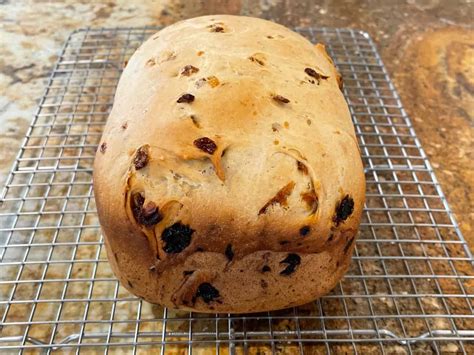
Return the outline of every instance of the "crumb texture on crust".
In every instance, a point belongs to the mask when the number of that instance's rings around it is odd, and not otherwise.
[[[145,42],[130,59],[120,79],[112,109],[94,162],[94,189],[100,221],[105,237],[110,264],[123,285],[135,294],[149,301],[171,307],[207,312],[254,312],[281,308],[308,302],[330,291],[347,269],[361,217],[365,193],[365,182],[359,150],[347,105],[341,92],[342,80],[322,45],[314,46],[301,36],[280,25],[264,20],[238,16],[218,15],[201,17],[179,22],[160,31]]]

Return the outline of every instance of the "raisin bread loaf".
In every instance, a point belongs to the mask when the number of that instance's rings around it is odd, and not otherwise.
[[[145,42],[130,59],[119,82],[114,103],[96,156],[94,170],[94,192],[110,265],[124,287],[144,300],[174,308],[205,312],[256,312],[283,308],[309,302],[330,291],[348,268],[364,204],[365,184],[362,162],[348,108],[341,91],[342,81],[323,45],[313,45],[301,36],[280,25],[256,18],[218,15],[195,18],[180,22],[161,30]]]

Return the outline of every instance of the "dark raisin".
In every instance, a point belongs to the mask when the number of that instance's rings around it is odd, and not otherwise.
[[[305,73],[319,81],[321,79],[325,80],[329,78],[330,77],[319,73],[313,69],[311,68],[305,68]]]
[[[156,270],[156,266],[154,265],[153,265],[149,267],[150,272],[151,271],[155,271]]]
[[[228,244],[225,250],[225,254],[229,261],[231,261],[232,260],[234,256],[234,252],[232,248],[232,245],[230,244]]]
[[[204,249],[201,247],[197,247],[196,250],[196,252],[204,252]]]
[[[185,270],[183,273],[184,276],[189,276],[193,274],[194,272],[194,270]]]
[[[271,271],[271,269],[268,265],[264,265],[262,268],[262,273],[269,272]]]
[[[215,32],[220,33],[224,32],[224,28],[222,26],[216,25],[212,25],[210,26],[211,28],[211,32]]]
[[[286,268],[280,272],[280,275],[288,276],[294,272],[297,266],[301,263],[301,259],[299,255],[293,253],[289,253],[286,258],[279,263],[282,264],[288,264]]]
[[[286,104],[290,102],[290,100],[280,95],[275,95],[274,94],[273,99],[276,101],[280,103],[282,103]]]
[[[343,221],[347,219],[353,212],[354,208],[354,202],[352,198],[348,195],[346,195],[337,205],[335,210],[335,214],[333,218],[333,221],[338,225]]]
[[[308,226],[304,226],[300,228],[299,232],[301,236],[305,236],[309,234],[310,232],[310,227]]]
[[[191,237],[194,231],[187,225],[182,224],[178,222],[167,228],[162,232],[161,239],[165,242],[163,248],[166,253],[178,253],[183,251],[191,242]]]
[[[355,239],[354,235],[353,237],[349,238],[346,242],[345,246],[344,247],[344,254],[346,254],[351,246],[353,242]]]
[[[137,222],[140,223],[141,220],[142,208],[143,205],[145,200],[141,193],[135,193],[132,195],[131,202],[131,206],[132,212]]]
[[[268,286],[268,284],[265,280],[261,279],[260,282],[261,287],[263,288],[267,288]]]
[[[158,223],[162,220],[162,216],[160,213],[158,208],[154,202],[150,201],[143,207],[145,199],[141,193],[136,193],[132,195],[131,204],[131,209],[137,223],[147,226],[152,226]]]
[[[216,143],[214,141],[207,137],[203,137],[195,140],[193,143],[197,148],[211,155],[216,151],[217,147]]]
[[[197,115],[190,115],[190,120],[191,118],[192,122],[196,128],[201,128],[201,127],[196,116]]]
[[[327,242],[331,242],[334,238],[334,233],[331,232],[329,235],[328,240],[327,238]]]
[[[248,58],[250,61],[255,62],[262,66],[266,65],[265,64],[263,61],[255,56],[252,56]]]
[[[101,153],[105,153],[107,148],[107,144],[108,143],[104,142],[100,145],[100,151]]]
[[[178,98],[177,103],[189,103],[193,102],[195,98],[194,95],[187,93],[185,93]]]
[[[281,240],[283,241],[279,241],[280,246],[281,245],[285,245],[291,243],[287,240]]]
[[[297,161],[297,167],[298,171],[302,172],[304,175],[308,175],[308,170],[307,166],[303,163],[299,161]]]
[[[310,68],[305,68],[305,73],[312,77],[317,78],[319,77],[319,75],[314,69]]]
[[[155,225],[161,221],[162,217],[159,211],[159,209],[154,202],[150,201],[142,208],[141,215],[141,224],[145,225],[146,226],[151,226]]]
[[[197,290],[196,297],[201,297],[205,303],[209,304],[212,301],[220,297],[219,291],[209,283],[203,283],[199,285]]]
[[[181,75],[185,76],[189,76],[193,74],[198,72],[200,70],[192,65],[186,65],[181,71]]]
[[[123,130],[127,129],[128,125],[127,121],[126,123],[125,121],[121,126],[121,127]]]
[[[141,146],[137,151],[134,158],[133,162],[136,170],[139,170],[143,168],[148,164],[149,158],[148,151],[148,147],[146,146]]]

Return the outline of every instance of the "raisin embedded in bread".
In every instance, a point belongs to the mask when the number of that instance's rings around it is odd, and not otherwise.
[[[340,89],[342,81],[323,45],[313,45],[301,36],[280,25],[260,19],[234,16],[205,16],[176,23],[155,34],[139,48],[129,61],[118,86],[113,107],[97,152],[94,169],[94,188],[98,211],[110,264],[124,287],[145,300],[170,307],[205,312],[253,312],[277,309],[306,303],[330,291],[348,268],[364,203],[365,185],[362,163],[349,112]]]

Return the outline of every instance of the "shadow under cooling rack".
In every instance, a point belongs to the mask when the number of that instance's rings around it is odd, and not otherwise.
[[[106,351],[117,349],[144,353],[152,349],[160,352],[239,353],[390,352],[474,353],[473,276],[473,259],[448,206],[443,194],[371,39],[366,33],[350,29],[298,28],[299,32],[314,42],[324,42],[344,78],[344,92],[349,105],[364,161],[367,184],[367,198],[360,234],[350,269],[345,277],[330,294],[305,306],[279,311],[248,315],[208,315],[174,311],[146,303],[134,297],[118,284],[108,265],[98,222],[91,184],[92,162],[123,66],[138,46],[159,28],[80,29],[70,36],[52,73],[45,93],[8,179],[2,196],[0,240],[0,307],[1,325],[0,348],[7,351],[35,348],[50,351],[57,349]]]

